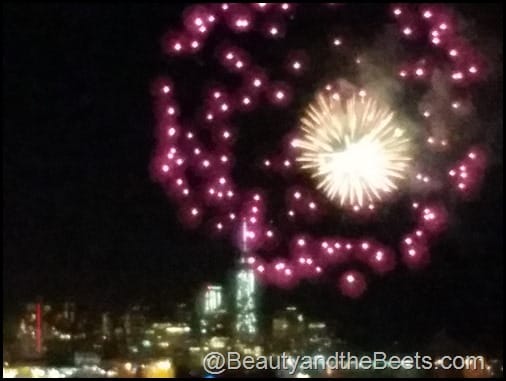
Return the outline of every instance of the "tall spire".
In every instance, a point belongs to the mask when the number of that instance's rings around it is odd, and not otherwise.
[[[247,223],[245,219],[244,219],[242,223],[241,233],[241,237],[240,252],[241,250],[240,257],[240,262],[243,266],[245,264],[247,259],[246,259],[248,251],[248,246],[247,242],[248,234],[249,233]]]
[[[244,218],[242,225],[241,244],[241,250],[243,255],[247,253],[248,251],[247,243],[248,231],[247,223],[245,219]]]

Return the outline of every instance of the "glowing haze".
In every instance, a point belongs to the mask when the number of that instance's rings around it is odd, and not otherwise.
[[[317,188],[322,190],[330,200],[334,200],[342,206],[353,207],[363,207],[382,200],[385,196],[398,188],[399,181],[406,178],[406,172],[411,160],[410,151],[410,142],[405,129],[396,124],[395,113],[362,91],[345,100],[339,93],[319,93],[315,102],[309,105],[301,121],[302,139],[295,141],[296,148],[300,148],[300,154],[297,159],[301,164],[303,170],[308,170],[317,183]]]

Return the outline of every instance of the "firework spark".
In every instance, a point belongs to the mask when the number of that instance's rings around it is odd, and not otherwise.
[[[319,93],[315,102],[309,105],[301,121],[301,128],[304,137],[294,143],[301,150],[297,160],[301,165],[302,169],[308,171],[317,183],[317,187],[325,193],[327,197],[343,206],[353,207],[380,201],[388,194],[397,189],[401,180],[405,178],[411,159],[410,141],[405,130],[396,124],[395,115],[392,111],[362,91],[344,100],[337,93],[331,94]]]

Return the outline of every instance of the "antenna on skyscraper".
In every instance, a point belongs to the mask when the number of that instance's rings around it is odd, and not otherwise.
[[[245,263],[246,261],[246,255],[248,252],[247,240],[248,234],[248,229],[246,220],[244,219],[242,223],[241,240],[241,258],[240,260],[241,264]]]

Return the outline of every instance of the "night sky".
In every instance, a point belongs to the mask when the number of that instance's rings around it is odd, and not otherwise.
[[[150,83],[164,68],[158,42],[165,30],[179,20],[182,5],[127,4],[123,5],[76,4],[72,5],[3,4],[3,190],[4,308],[8,317],[22,303],[40,296],[53,302],[69,298],[80,304],[101,308],[120,309],[138,301],[169,308],[174,302],[191,298],[204,282],[225,280],[233,266],[236,256],[231,246],[182,229],[176,219],[176,213],[160,187],[150,179],[148,168],[155,142]],[[502,67],[497,66],[494,78],[479,89],[478,111],[482,128],[489,128],[494,155],[480,199],[457,209],[452,228],[434,250],[434,260],[428,269],[417,272],[401,271],[372,283],[366,295],[357,301],[345,300],[330,284],[304,285],[292,291],[264,290],[262,300],[266,312],[282,303],[295,302],[311,315],[335,321],[346,335],[363,343],[386,343],[394,339],[417,342],[444,330],[458,340],[494,350],[502,348],[503,289],[502,86]],[[460,5],[459,10],[468,17],[488,49],[494,53],[494,63],[502,63],[502,5]]]

